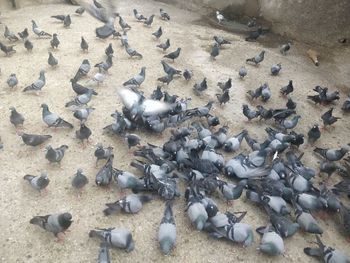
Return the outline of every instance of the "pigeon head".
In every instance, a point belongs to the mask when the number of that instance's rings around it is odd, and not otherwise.
[[[41,177],[45,178],[43,179],[48,179],[48,175],[47,172],[42,172],[41,175]]]
[[[57,33],[54,33],[53,36],[54,38],[57,37]]]
[[[46,109],[48,109],[48,105],[46,103],[42,103],[41,106],[41,108]]]
[[[64,213],[60,215],[58,219],[60,225],[66,229],[70,226],[73,221],[72,220],[72,215],[69,213]]]
[[[77,174],[80,174],[84,171],[80,168],[77,169]]]
[[[15,111],[16,109],[12,106],[8,109],[11,111]]]

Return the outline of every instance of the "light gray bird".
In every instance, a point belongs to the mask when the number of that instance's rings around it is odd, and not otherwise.
[[[244,130],[243,131],[235,136],[228,139],[224,142],[223,147],[225,151],[230,152],[234,152],[238,150],[239,150],[241,143],[243,139],[246,136],[247,132],[248,131]]]
[[[90,107],[88,108],[84,108],[75,110],[73,114],[73,116],[79,120],[83,123],[85,123],[87,120],[89,116],[95,109]]]
[[[98,257],[97,263],[111,263],[110,257],[109,246],[107,242],[104,241],[100,243],[100,245]]]
[[[156,37],[156,39],[158,39],[162,36],[163,32],[161,25],[156,32],[155,30],[154,34],[153,32],[152,35]]]
[[[113,203],[106,203],[107,208],[102,212],[107,216],[111,215],[111,214],[120,212],[121,211],[128,213],[134,214],[139,212],[142,208],[144,204],[150,201],[151,201],[151,197],[147,195],[141,195],[131,194]]]
[[[65,232],[71,225],[73,221],[72,220],[72,215],[69,213],[62,213],[60,214],[54,214],[43,216],[35,216],[30,220],[30,224],[38,225],[39,226],[49,232],[52,232],[55,236],[59,238],[59,234]]]
[[[316,234],[322,234],[323,232],[322,228],[319,226],[317,222],[311,214],[307,212],[305,212],[301,209],[299,207],[296,211],[296,221],[300,226],[303,230],[309,233]]]
[[[297,194],[296,197],[297,204],[301,206],[301,208],[305,210],[312,211],[319,210],[325,207],[326,207],[326,203],[322,197],[313,195],[308,193],[304,193]]]
[[[221,36],[214,36],[213,38],[217,44],[221,47],[223,45],[231,44],[231,42],[225,39]]]
[[[266,83],[264,83],[261,87],[261,98],[263,102],[265,102],[269,100],[271,96],[271,91],[269,85]]]
[[[256,65],[257,65],[263,61],[264,59],[265,52],[264,50],[262,51],[254,57],[246,59],[246,62],[251,62],[255,64]]]
[[[217,42],[215,42],[212,47],[211,50],[210,55],[212,59],[214,59],[220,54],[220,50],[219,45]]]
[[[17,52],[16,51],[14,48],[15,45],[10,45],[8,46],[4,45],[1,41],[0,43],[0,47],[1,51],[3,51],[7,57],[8,56],[9,56]]]
[[[53,50],[54,49],[56,48],[57,49],[60,43],[60,42],[56,33],[54,33],[51,42],[50,40],[50,44]]]
[[[148,19],[141,14],[137,12],[139,11],[135,10],[137,9],[133,9],[134,16],[138,22],[142,22],[143,19],[144,21]]]
[[[226,18],[218,11],[216,11],[216,17],[218,21],[219,24],[222,24],[223,21],[226,21]]]
[[[70,27],[71,23],[72,23],[70,15],[68,13],[67,17],[66,15],[63,21],[63,24],[65,28],[66,28]]]
[[[240,198],[242,194],[243,190],[247,184],[247,180],[241,180],[237,185],[230,183],[223,182],[223,183],[219,185],[219,188],[224,197],[227,202],[236,200]]]
[[[212,236],[216,238],[225,238],[229,240],[237,243],[241,243],[245,247],[251,246],[253,242],[254,238],[252,227],[250,225],[243,223],[236,223],[232,224],[228,224],[222,227],[218,228],[215,229],[215,232],[211,233]]]
[[[39,79],[35,81],[35,82],[28,86],[23,89],[23,92],[29,92],[27,91],[34,92],[38,93],[44,87],[46,83],[45,72],[46,71],[42,70],[41,69]]]
[[[149,26],[151,26],[152,22],[153,24],[154,16],[156,15],[152,14],[144,23],[144,25]]]
[[[18,80],[15,73],[12,73],[7,80],[7,83],[10,88],[12,88],[17,87],[18,81]]]
[[[203,229],[208,218],[208,215],[204,205],[202,203],[198,198],[194,197],[195,198],[190,198],[186,208],[187,214],[191,222],[196,228],[199,231]]]
[[[138,53],[135,49],[131,48],[127,42],[125,45],[124,43],[125,49],[126,51],[129,56],[132,57],[142,58],[143,57],[142,54]]]
[[[52,35],[46,32],[39,28],[34,20],[30,21],[32,22],[32,29],[35,34],[39,37],[51,37]]]
[[[279,196],[275,196],[265,195],[261,197],[262,202],[267,205],[275,212],[278,214],[285,215],[290,213],[290,209],[287,205],[286,201],[281,197]]]
[[[112,177],[114,173],[113,164],[114,154],[110,155],[105,164],[98,172],[96,175],[95,182],[97,186],[105,186],[109,185],[112,180]]]
[[[88,52],[89,46],[87,42],[82,35],[81,39],[81,43],[80,46],[83,52],[86,52],[84,51]]]
[[[74,81],[77,81],[88,74],[91,68],[90,64],[88,59],[84,59],[77,72],[74,78],[73,77]]]
[[[59,128],[57,127],[68,128],[73,128],[73,125],[68,122],[64,120],[56,114],[51,112],[50,112],[49,108],[47,104],[43,103],[42,105],[41,103],[42,113],[42,118],[44,122],[49,126],[47,127],[52,127]]]
[[[164,51],[163,52],[167,50],[170,46],[170,39],[167,39],[165,43],[158,44],[156,47],[160,48]]]
[[[71,101],[66,103],[65,106],[65,107],[78,106],[87,105],[91,100],[92,96],[94,92],[94,90],[93,89],[89,89],[86,93],[77,96]]]
[[[294,116],[290,119],[283,119],[280,123],[281,127],[285,129],[291,129],[295,128],[298,123],[298,122],[301,117],[300,115],[296,115]]]
[[[30,39],[26,39],[24,42],[24,46],[27,50],[28,51],[32,51],[33,47],[33,45],[31,41],[28,40]]]
[[[176,242],[176,227],[172,209],[172,206],[170,202],[168,202],[170,201],[166,202],[164,214],[158,231],[158,241],[160,245],[160,248],[163,254],[168,255],[169,255]]]
[[[50,145],[46,147],[46,153],[45,158],[51,163],[57,163],[60,165],[61,162],[65,154],[65,152],[69,147],[66,145],[62,145],[59,147],[54,149],[51,145]]]
[[[282,237],[268,226],[263,230],[263,234],[260,245],[259,244],[258,250],[266,254],[273,256],[279,255],[284,253],[285,249],[284,248],[284,243]]]
[[[131,29],[131,26],[127,24],[125,20],[120,16],[119,17],[119,24],[123,31],[125,31]]]
[[[98,161],[101,160],[107,160],[113,153],[113,147],[110,146],[106,148],[105,149],[101,143],[98,143],[97,146],[96,151],[95,149],[94,155],[96,158],[96,165],[95,165],[97,168]]]
[[[104,73],[100,72],[96,73],[92,79],[93,82],[97,83],[97,85],[99,85],[103,83],[106,78],[106,75]]]
[[[282,69],[281,64],[282,63],[277,63],[279,64],[275,64],[271,66],[271,75],[275,76],[279,74],[280,70]]]
[[[22,114],[18,113],[16,109],[13,107],[8,108],[10,109],[11,113],[10,118],[10,122],[14,125],[17,130],[18,126],[23,126],[23,124],[25,120],[25,119]]]
[[[47,53],[49,54],[48,63],[51,67],[54,67],[58,65],[58,59],[53,56],[52,52]]]
[[[9,29],[5,24],[5,26],[4,37],[9,40],[9,41],[14,42],[19,40],[17,36],[12,32]]]
[[[242,80],[247,74],[247,70],[243,65],[239,70],[239,75]]]
[[[280,53],[283,55],[286,55],[289,50],[290,50],[291,46],[291,44],[289,43],[285,43],[287,44],[283,44],[280,49]]]
[[[48,185],[50,181],[46,172],[42,172],[40,176],[28,175],[30,174],[25,175],[23,178],[23,179],[28,181],[32,187],[40,192],[45,189]]]
[[[87,177],[83,174],[83,170],[80,168],[79,168],[73,178],[71,183],[72,187],[73,187],[81,191],[81,190],[89,181]]]
[[[124,46],[128,45],[128,38],[127,31],[124,31],[123,34],[122,33],[120,40],[121,38],[121,42],[122,46],[126,47]]]
[[[23,132],[19,132],[17,133],[22,139],[22,140],[26,145],[35,147],[43,143],[53,137],[50,135],[46,135],[28,134]]]
[[[168,20],[169,22],[170,18],[170,17],[168,13],[166,12],[161,8],[160,9],[160,15],[163,20]]]
[[[315,147],[314,152],[318,154],[322,157],[329,161],[338,161],[342,159],[349,150],[350,146],[348,145],[344,145],[346,146],[343,146],[339,149],[327,149]]]
[[[125,252],[130,252],[134,249],[135,245],[132,236],[131,232],[127,229],[119,228],[110,228],[108,229],[99,229],[91,230],[89,233],[89,237],[97,237],[101,240],[106,242],[106,243],[112,247],[117,248],[125,249],[127,251]]]
[[[146,67],[142,67],[140,73],[134,76],[134,77],[123,83],[123,86],[136,86],[138,87],[144,82],[145,78],[145,73]]]
[[[143,180],[141,180],[131,173],[126,171],[117,170],[114,174],[114,177],[117,182],[118,185],[122,190],[127,189],[142,188],[144,184]]]

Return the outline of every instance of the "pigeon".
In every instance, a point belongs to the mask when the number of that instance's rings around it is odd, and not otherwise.
[[[80,46],[83,52],[88,51],[89,47],[88,43],[87,42],[82,35],[81,39],[81,43]]]
[[[125,249],[127,251],[125,252],[130,252],[134,250],[135,244],[133,240],[131,232],[127,229],[121,228],[110,228],[108,229],[99,229],[91,230],[89,233],[89,237],[97,237],[101,240],[106,242],[106,243],[112,247],[117,248]]]
[[[252,227],[250,225],[243,223],[230,223],[218,228],[214,229],[215,232],[211,233],[211,235],[215,238],[223,238],[223,237],[234,242],[241,243],[242,243],[244,247],[247,247],[252,245],[254,239]]]
[[[18,135],[21,136],[22,139],[25,144],[29,146],[33,146],[34,147],[39,145],[43,143],[53,137],[50,135],[44,135],[28,134],[23,132],[19,132]]]
[[[92,96],[94,92],[94,90],[93,89],[89,89],[86,93],[77,96],[72,100],[70,101],[65,104],[65,107],[78,106],[87,105],[91,100]]]
[[[295,128],[298,123],[298,122],[301,117],[300,115],[296,115],[294,116],[290,119],[285,119],[280,122],[281,127],[283,127],[285,129],[291,129]]]
[[[41,103],[42,113],[42,118],[44,122],[49,126],[47,127],[51,127],[60,128],[58,127],[65,128],[73,128],[73,125],[68,122],[64,120],[56,114],[51,112],[50,112],[49,108],[47,104],[43,103],[42,105]]]
[[[150,99],[157,100],[161,100],[163,97],[164,96],[162,90],[161,91],[161,86],[157,86],[155,90],[152,93],[150,97],[152,98]]]
[[[263,31],[261,26],[260,25],[256,31],[254,31],[250,32],[249,36],[245,38],[245,41],[255,41],[261,36]]]
[[[114,174],[114,178],[118,185],[122,190],[127,189],[127,188],[132,189],[145,186],[143,180],[139,180],[135,175],[131,173],[126,171],[116,170],[116,171]]]
[[[192,78],[193,74],[192,72],[186,69],[185,69],[183,73],[183,77],[184,77],[186,81],[188,81]]]
[[[58,65],[58,59],[53,56],[52,52],[47,53],[49,54],[48,63],[51,67],[54,67]]]
[[[70,27],[71,23],[71,19],[70,15],[69,15],[65,16],[65,17],[63,21],[63,24],[65,28]]]
[[[86,140],[88,141],[90,136],[91,136],[92,133],[90,129],[83,123],[80,124],[80,129],[76,131],[76,138],[80,140],[83,144],[85,139]]]
[[[128,38],[127,33],[125,30],[121,36],[121,42],[122,46],[126,47],[124,46],[128,45]]]
[[[219,25],[220,24],[224,21],[226,21],[225,17],[218,11],[216,11],[216,17],[218,21]]]
[[[32,187],[40,192],[45,189],[48,185],[50,181],[46,172],[42,172],[40,176],[28,175],[30,174],[25,175],[23,178],[23,179],[28,181]]]
[[[220,106],[223,104],[227,104],[225,103],[229,102],[230,98],[229,94],[229,90],[224,90],[222,94],[216,94],[216,96],[220,104]]]
[[[5,24],[5,26],[4,37],[10,41],[10,42],[14,42],[19,40],[17,36],[12,32],[9,29]]]
[[[45,72],[46,71],[42,70],[41,69],[39,79],[35,81],[35,82],[28,86],[23,89],[23,92],[33,91],[38,93],[44,87],[46,83]]]
[[[56,33],[54,33],[52,37],[52,41],[51,39],[50,44],[53,50],[54,49],[56,48],[57,49],[60,43],[60,42],[58,38]]]
[[[327,149],[316,147],[314,150],[314,152],[318,154],[322,157],[329,161],[338,161],[342,159],[349,150],[349,146],[347,145],[345,146],[343,146],[339,149]]]
[[[98,172],[96,175],[95,182],[97,186],[105,186],[109,185],[112,179],[113,174],[114,174],[113,164],[114,156],[115,155],[111,154],[104,165]]]
[[[50,146],[52,145],[50,145],[46,147],[46,153],[45,158],[51,163],[60,163],[62,160],[65,154],[65,152],[68,148],[68,146],[66,145],[61,145],[60,147],[56,148],[55,149]]]
[[[329,126],[333,124],[339,120],[340,119],[341,119],[340,117],[336,117],[332,115],[333,113],[334,108],[332,106],[332,108],[324,113],[321,117],[321,118],[323,122],[324,127]]]
[[[23,124],[25,120],[25,119],[22,114],[18,113],[16,109],[13,107],[8,108],[10,109],[11,113],[10,118],[10,122],[16,127],[14,128],[18,128],[18,126],[23,126]]]
[[[152,14],[145,22],[144,20],[144,25],[148,26],[152,26],[150,25],[154,22],[153,21],[155,15]]]
[[[291,44],[289,43],[285,43],[287,44],[283,44],[280,49],[280,53],[283,55],[286,55],[289,50],[290,50],[291,46]]]
[[[226,140],[223,145],[223,149],[227,152],[233,152],[237,151],[240,147],[242,141],[245,137],[248,131],[244,130],[238,134],[237,135]]]
[[[75,12],[77,14],[81,15],[85,12],[85,8],[84,7],[80,7],[76,9]]]
[[[255,111],[250,109],[248,106],[249,105],[243,104],[242,107],[244,116],[246,116],[250,122],[253,119],[258,117],[260,113],[258,112],[260,111]]]
[[[160,48],[164,51],[163,52],[167,50],[170,46],[170,39],[167,39],[165,43],[158,44],[156,47]]]
[[[213,38],[217,44],[221,47],[223,45],[231,44],[231,42],[227,40],[220,36],[214,36]]]
[[[107,57],[114,54],[114,50],[113,49],[112,44],[111,42],[105,50],[105,55],[106,53]]]
[[[137,9],[133,9],[134,16],[138,22],[139,21],[142,22],[142,20],[146,20],[148,19],[141,14],[137,12],[139,11],[135,10]]]
[[[26,51],[32,51],[33,47],[33,46],[32,42],[27,39],[26,39],[24,43],[24,47],[28,50]]]
[[[50,17],[58,20],[61,22],[63,22],[64,21],[66,16],[64,15],[54,15]]]
[[[296,212],[296,222],[299,224],[300,228],[309,233],[316,234],[322,234],[323,232],[322,228],[317,224],[317,222],[310,213],[304,211],[300,209],[297,209]]]
[[[99,254],[98,253],[98,258],[97,262],[100,263],[109,263],[111,262],[110,258],[109,245],[106,241],[104,241],[100,243]]]
[[[16,50],[12,48],[16,45],[10,45],[8,46],[4,45],[1,41],[0,43],[0,49],[4,52],[6,56],[9,56],[13,54],[14,53],[16,53]]]
[[[35,216],[30,220],[30,224],[38,225],[39,226],[49,232],[52,232],[58,238],[60,233],[64,233],[71,225],[73,221],[72,220],[72,215],[69,213],[62,213],[60,214],[54,214],[43,216]]]
[[[97,168],[98,161],[101,160],[105,159],[106,161],[113,153],[113,147],[110,146],[106,148],[105,149],[101,143],[100,143],[96,145],[98,146],[97,147],[94,153],[94,155],[96,158],[96,166]]]
[[[173,80],[173,76],[175,75],[172,74],[168,74],[164,76],[157,79],[159,81],[168,85],[169,85],[169,83]]]
[[[279,64],[272,65],[271,70],[271,74],[274,76],[278,75],[281,69],[282,69],[281,64],[282,63],[277,63]]]
[[[126,134],[125,137],[125,141],[127,142],[128,146],[129,149],[134,146],[139,145],[140,145],[140,139],[141,141],[140,137],[135,134]]]
[[[167,12],[165,12],[161,7],[160,9],[160,15],[163,20],[168,20],[169,22],[170,18],[170,17]]]
[[[71,79],[70,81],[72,84],[72,88],[74,92],[78,95],[84,94],[88,92],[88,91],[92,89],[90,89],[83,86],[78,83],[77,82],[75,79]],[[94,95],[98,95],[98,93],[97,93],[93,90],[92,94]]]
[[[142,54],[139,53],[134,49],[129,46],[130,45],[126,43],[124,46],[125,46],[125,49],[129,56],[132,57],[136,57],[141,58],[143,57]]]
[[[200,201],[197,197],[193,197],[189,199],[186,210],[191,222],[196,228],[199,231],[203,229],[208,218],[208,215],[204,205]]]
[[[321,137],[321,133],[318,125],[316,123],[315,126],[314,124],[310,130],[309,129],[307,136],[308,134],[308,139],[309,143],[313,144]]]
[[[212,47],[210,54],[211,58],[214,59],[218,56],[220,52],[219,46],[220,45],[215,42],[213,46]]]
[[[239,75],[242,80],[247,74],[247,71],[245,67],[243,65],[239,70]]]
[[[158,39],[162,36],[163,32],[161,25],[156,32],[155,30],[154,34],[153,32],[152,35],[156,37],[156,39]]]
[[[172,209],[172,206],[170,202],[168,202],[170,201],[166,202],[164,214],[159,227],[158,234],[158,241],[160,245],[161,252],[165,255],[169,255],[172,249],[175,245],[176,239],[176,227]]]
[[[77,81],[82,78],[82,77],[87,75],[91,68],[90,64],[88,59],[84,59],[77,72],[74,78],[75,81]]]
[[[348,96],[344,102],[341,109],[345,112],[350,112],[350,95],[348,95]]]
[[[246,59],[246,62],[251,62],[255,64],[256,65],[257,65],[264,60],[265,51],[264,50],[262,51],[257,55],[254,57]]]
[[[34,20],[30,21],[32,22],[32,29],[35,34],[39,37],[51,37],[52,35],[46,32],[39,28]]]
[[[18,34],[23,41],[25,41],[28,37],[29,35],[28,30],[26,27],[22,32],[18,32]]]
[[[83,170],[80,168],[79,168],[73,178],[71,184],[75,189],[77,189],[81,190],[89,181],[87,177],[83,174]]]
[[[266,254],[273,256],[279,255],[284,253],[284,244],[283,240],[281,236],[268,226],[263,230],[263,234],[260,245],[259,244],[258,250]]]
[[[287,86],[282,87],[280,90],[282,94],[286,96],[287,95],[291,93],[291,91],[292,93],[294,89],[292,80],[290,80]]]
[[[254,17],[247,22],[247,26],[251,28],[251,27],[255,27],[256,25],[256,18]]]
[[[131,29],[130,25],[127,24],[124,19],[120,16],[119,17],[119,24],[123,31],[126,31],[126,29]]]
[[[202,81],[203,82],[197,83],[196,82],[194,86],[193,87],[194,89],[198,94],[202,92],[208,88],[207,83],[207,81],[205,77]]]
[[[219,188],[223,196],[227,202],[239,199],[241,196],[244,189],[247,184],[247,180],[241,180],[237,185],[230,183],[228,183],[224,182],[219,185]]]
[[[17,87],[18,81],[17,77],[15,73],[12,73],[7,80],[7,83],[10,88],[12,88]]]
[[[218,87],[224,91],[225,91],[231,88],[232,86],[232,79],[230,78],[225,82],[218,82],[217,85]]]
[[[181,49],[182,48],[177,48],[176,50],[164,56],[165,58],[169,58],[170,59],[174,62],[175,59],[179,57]]]
[[[138,87],[144,82],[145,78],[145,73],[146,67],[142,67],[140,73],[134,76],[134,77],[123,83],[123,86],[136,86]]]
[[[96,109],[90,107],[88,108],[84,108],[75,110],[73,114],[73,116],[79,120],[83,123],[84,123],[88,120],[87,119],[91,113]]]
[[[94,0],[93,1],[93,3],[95,7],[99,9],[103,9],[104,8],[98,1]]]
[[[143,204],[149,202],[151,199],[151,197],[147,195],[143,195],[131,194],[113,203],[108,203],[105,205],[109,208],[107,208],[102,212],[107,216],[108,216],[114,213],[118,213],[119,211],[123,211],[127,213],[131,213],[134,214],[139,212],[142,208]]]
[[[297,103],[295,102],[290,98],[288,98],[288,100],[286,104],[286,106],[287,108],[292,110],[296,109]]]
[[[265,102],[269,100],[271,96],[271,91],[267,83],[264,83],[261,87],[261,97],[263,102]]]
[[[163,60],[161,60],[161,63],[163,67],[164,72],[169,75],[180,75],[181,73],[181,71],[176,69],[172,67]]]

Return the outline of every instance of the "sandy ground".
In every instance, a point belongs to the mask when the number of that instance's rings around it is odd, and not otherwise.
[[[319,117],[327,109],[323,107],[314,107],[304,99],[315,85],[332,87],[345,85],[344,75],[349,69],[343,64],[335,64],[342,56],[340,52],[332,59],[330,50],[327,57],[317,69],[304,54],[304,46],[296,43],[288,56],[282,57],[277,48],[264,46],[258,43],[246,43],[241,36],[200,25],[200,16],[153,1],[133,1],[133,7],[126,1],[121,1],[119,11],[133,29],[128,33],[130,44],[145,56],[142,60],[129,59],[117,40],[102,41],[96,38],[93,29],[100,24],[87,14],[80,17],[73,15],[71,28],[67,29],[52,19],[49,15],[73,13],[76,7],[65,5],[53,5],[29,7],[15,11],[2,12],[1,21],[16,33],[27,27],[31,29],[30,19],[35,19],[41,28],[52,33],[57,32],[61,43],[59,49],[53,52],[60,62],[56,69],[50,69],[47,63],[49,44],[49,39],[37,39],[30,29],[30,39],[34,44],[34,52],[28,53],[20,42],[16,44],[17,53],[10,58],[0,54],[1,82],[0,105],[0,134],[5,147],[0,153],[1,173],[0,262],[96,262],[99,242],[88,238],[88,231],[95,227],[125,227],[131,230],[137,246],[130,255],[120,250],[112,250],[112,262],[180,262],[256,262],[260,259],[264,262],[315,262],[304,255],[302,249],[315,239],[312,235],[297,234],[285,242],[286,251],[283,256],[273,258],[267,257],[256,251],[260,239],[257,234],[252,248],[244,248],[229,242],[212,240],[204,233],[194,230],[184,212],[185,204],[182,198],[176,201],[174,207],[178,233],[176,249],[170,256],[164,258],[159,251],[156,235],[164,208],[162,200],[151,201],[138,215],[103,216],[104,203],[117,200],[119,191],[115,185],[108,191],[96,187],[94,180],[97,171],[94,167],[94,144],[84,149],[74,137],[78,122],[64,106],[74,95],[69,82],[83,59],[88,58],[92,65],[105,59],[104,49],[111,41],[116,52],[113,66],[104,85],[97,88],[99,95],[92,100],[91,105],[97,109],[91,116],[87,124],[93,130],[92,141],[114,146],[116,155],[114,166],[120,169],[135,171],[128,166],[131,159],[126,146],[121,140],[102,135],[102,128],[112,122],[110,115],[116,109],[121,110],[121,105],[115,94],[116,89],[125,81],[137,73],[142,66],[147,66],[147,77],[141,89],[149,95],[157,84],[156,79],[164,75],[160,61],[164,54],[154,47],[158,42],[150,35],[161,25],[165,31],[162,40],[170,38],[172,45],[170,51],[182,46],[181,57],[173,64],[178,69],[190,68],[195,73],[194,79],[187,83],[182,79],[175,79],[166,90],[182,97],[192,97],[192,106],[204,105],[218,90],[215,83],[233,77],[233,85],[230,102],[224,108],[216,104],[213,111],[231,126],[230,134],[234,135],[246,127],[251,135],[261,140],[266,137],[262,130],[266,124],[255,122],[247,124],[241,112],[241,106],[246,100],[245,94],[248,89],[254,89],[264,82],[268,82],[273,92],[273,97],[265,106],[272,107],[282,106],[287,102],[278,95],[279,88],[293,79],[295,90],[292,97],[298,104],[298,111],[303,117],[295,131],[306,133],[311,124],[321,121]],[[49,165],[44,156],[44,148],[33,150],[26,156],[18,157],[19,152],[27,151],[9,121],[9,106],[14,106],[26,117],[25,132],[54,135],[48,143],[56,147],[62,144],[70,145],[60,167]],[[58,244],[52,235],[28,223],[32,216],[68,211],[73,214],[74,223],[63,244]],[[337,104],[334,115],[342,117],[331,132],[325,132],[317,145],[328,147],[337,147],[348,141],[349,127],[348,116],[343,116]],[[64,130],[54,131],[46,128],[42,121],[40,104],[46,102],[50,109],[75,125],[75,129],[71,131]],[[234,211],[248,210],[245,221],[255,227],[267,224],[267,218],[262,210],[247,202],[244,197],[235,203]],[[334,220],[319,221],[325,231],[323,238],[325,243],[347,252],[348,245],[338,231]],[[48,171],[50,182],[47,196],[41,197],[22,179],[25,174],[38,174],[44,170]],[[157,12],[162,5],[172,16],[171,22],[161,21],[157,15],[151,28],[147,28],[133,20],[132,11],[134,7],[147,16]],[[71,177],[80,166],[91,181],[84,191],[81,201],[77,200],[71,186]],[[223,50],[215,62],[209,59],[208,48],[214,34],[223,35],[234,43]],[[42,96],[28,95],[21,92],[24,87],[36,80],[41,69],[47,70],[47,82]],[[267,51],[265,61],[257,67],[247,65],[248,77],[242,81],[238,79],[237,72],[246,59],[260,52],[263,48]],[[201,80],[205,75],[208,79],[209,88],[202,97],[195,96],[192,91],[193,82]],[[305,150],[304,163],[317,168],[318,159],[311,153],[311,149],[303,146],[300,150]],[[6,79],[13,72],[17,74],[20,85],[12,91],[6,86]],[[162,136],[140,133],[143,143],[149,142],[162,144]],[[278,77],[270,76],[270,65],[282,61],[283,69]],[[80,52],[80,38],[83,34],[90,46],[89,54]],[[226,209],[225,203],[215,196],[221,211]],[[343,89],[339,105],[346,97]],[[340,179],[335,176],[330,181],[335,182]],[[243,151],[247,151],[247,146],[243,142]],[[94,76],[95,68],[89,75]]]

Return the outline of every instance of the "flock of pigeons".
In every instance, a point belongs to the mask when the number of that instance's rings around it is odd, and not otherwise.
[[[182,98],[162,90],[162,86],[158,86],[148,99],[139,88],[146,78],[146,68],[142,67],[139,73],[124,83],[118,94],[124,106],[121,112],[117,110],[111,115],[115,121],[103,129],[106,134],[124,138],[129,148],[136,147],[131,165],[139,171],[140,177],[128,171],[113,168],[113,148],[98,144],[94,153],[97,167],[99,160],[105,160],[104,164],[97,172],[95,182],[98,187],[108,187],[114,180],[122,190],[131,189],[132,193],[113,203],[107,203],[103,213],[107,216],[117,213],[138,213],[146,203],[158,196],[165,201],[164,215],[159,227],[158,238],[161,251],[166,255],[171,253],[176,241],[176,226],[171,204],[183,195],[187,203],[186,214],[196,230],[204,231],[214,238],[223,239],[249,246],[254,242],[253,226],[242,222],[247,212],[221,212],[211,196],[218,195],[229,203],[240,198],[244,191],[247,199],[264,209],[271,220],[268,225],[255,229],[262,236],[258,249],[263,253],[276,256],[285,252],[284,239],[292,236],[300,230],[316,235],[317,247],[303,249],[307,255],[319,258],[325,262],[350,262],[343,253],[322,243],[320,236],[325,230],[320,227],[315,217],[317,212],[326,212],[340,219],[341,231],[348,239],[350,235],[350,209],[343,203],[341,195],[350,196],[350,179],[345,179],[330,188],[327,179],[318,185],[314,181],[317,174],[316,169],[304,165],[298,147],[303,144],[305,136],[312,146],[322,135],[318,124],[313,125],[306,136],[294,131],[301,116],[297,114],[297,104],[289,96],[294,89],[292,80],[280,90],[282,96],[288,98],[285,106],[277,109],[268,109],[261,105],[252,110],[247,104],[243,104],[243,113],[249,121],[258,118],[265,121],[273,120],[271,127],[266,128],[266,141],[258,142],[245,129],[236,135],[230,135],[228,126],[220,124],[220,117],[210,114],[214,100],[200,107],[189,108],[190,99]],[[116,11],[111,0],[104,6],[95,0],[90,4],[84,4],[75,11],[81,16],[85,10],[104,24],[95,30],[97,38],[118,38],[130,58],[142,59],[142,54],[131,47],[127,33],[131,28]],[[78,82],[91,71],[90,61],[86,58],[70,81],[77,96],[66,103],[65,107],[74,107],[74,117],[80,121],[80,127],[76,132],[76,137],[84,144],[93,133],[87,125],[89,116],[95,109],[87,105],[98,94],[94,89],[86,87]],[[97,228],[90,231],[89,236],[101,239],[98,262],[110,262],[109,247],[120,248],[130,252],[136,247],[129,229],[111,227],[105,229]],[[322,159],[319,169],[329,177],[336,173],[345,176],[350,176],[350,156],[346,157],[350,146],[345,145],[338,149],[314,148],[314,152]],[[63,233],[72,225],[72,214],[67,212],[33,217],[30,222],[54,234],[60,240]],[[180,55],[181,47],[165,55],[161,63],[166,74],[157,80],[166,86],[176,77],[182,77],[188,82],[194,73],[188,69],[181,71],[171,66],[168,61],[175,61]],[[53,136],[27,133],[20,129],[26,118],[11,106],[10,120],[26,145],[36,147],[48,141]],[[148,143],[140,146],[140,137],[133,132],[140,130],[161,134],[166,128],[171,128],[171,135],[161,147]],[[73,125],[49,110],[48,104],[42,103],[42,119],[50,128],[73,129]],[[327,87],[315,86],[316,94],[307,98],[316,104],[329,105],[340,99],[338,91],[329,91]],[[106,60],[95,65],[98,70],[91,81],[100,84],[105,80],[107,71],[113,66],[113,48],[111,43],[105,50]],[[6,26],[4,36],[11,42],[22,40],[26,49],[32,53],[33,46],[27,29],[15,35]],[[44,191],[50,181],[46,172],[37,176],[25,174],[24,178],[35,190]],[[262,103],[270,99],[272,93],[266,82],[258,88],[247,92],[248,100],[255,101],[260,98]],[[63,145],[57,148],[46,146],[46,159],[51,163],[60,163],[69,146]],[[32,20],[32,31],[39,38],[49,38],[52,49],[59,49],[60,42],[57,34],[52,35],[44,31]],[[224,82],[219,82],[218,86],[223,92],[216,95],[220,105],[230,102],[231,78]],[[37,80],[22,91],[39,93],[46,84],[45,71],[41,70]],[[89,181],[80,167],[72,180],[72,186],[80,191]],[[230,45],[229,41],[219,36],[214,36],[214,42],[210,55],[213,59],[219,55],[222,45]],[[333,107],[321,116],[324,129],[335,124],[339,118],[332,115]],[[134,18],[146,27],[151,27],[155,14],[147,18],[134,9]],[[208,87],[205,78],[193,86],[194,93],[200,96]],[[246,60],[248,64],[258,65],[264,61],[265,50],[255,56]],[[70,15],[56,15],[52,18],[62,21],[64,27],[70,27],[71,19]],[[0,48],[7,56],[15,52],[14,46],[0,43]],[[13,88],[19,83],[15,74],[11,74],[7,81],[8,87]],[[243,140],[252,149],[248,154],[238,153]],[[59,62],[50,51],[47,63],[54,68]],[[271,66],[271,75],[278,75],[282,68],[281,63]],[[256,40],[262,32],[259,26],[246,40]],[[170,46],[170,39],[156,46],[165,52]],[[350,98],[346,98],[342,108],[344,112],[350,112]],[[166,21],[171,20],[168,13],[160,8],[160,18]],[[162,35],[164,30],[160,27],[152,35],[158,40]],[[81,47],[84,52],[90,48],[87,42],[82,36]],[[281,54],[286,55],[291,46],[287,43],[281,47]],[[186,184],[185,194],[181,194],[178,185],[180,180]],[[243,66],[239,71],[239,77],[244,79],[248,70]],[[116,30],[114,22],[118,17],[121,33]],[[217,11],[218,22],[222,23],[224,17]],[[231,155],[227,161],[221,151]],[[256,28],[256,19],[251,22]]]

